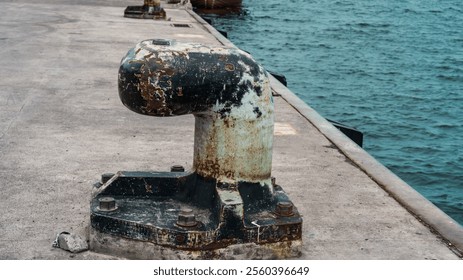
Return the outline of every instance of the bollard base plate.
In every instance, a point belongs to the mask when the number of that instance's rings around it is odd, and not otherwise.
[[[119,255],[118,251],[131,250],[132,245],[122,246],[127,249],[117,249],[120,244],[131,243],[151,247],[150,252],[167,251],[193,258],[225,258],[234,254],[225,252],[238,252],[242,248],[249,248],[258,255],[249,255],[253,252],[244,253],[243,258],[261,258],[259,254],[269,255],[269,258],[280,258],[293,257],[302,237],[302,218],[279,185],[243,182],[229,183],[219,182],[215,179],[202,177],[194,172],[136,172],[120,171],[110,178],[103,176],[103,184],[96,184],[90,206],[90,221],[93,239],[93,250],[113,252]],[[116,204],[108,210],[100,204],[110,200]],[[157,253],[144,253],[141,258],[159,258]],[[117,243],[104,241],[108,239],[116,239]],[[137,254],[128,253],[129,257]]]
[[[248,243],[230,245],[228,247],[211,250],[195,250],[197,251],[182,250],[161,246],[148,242],[124,238],[100,232],[90,227],[90,247],[93,252],[129,259],[142,260],[206,260],[210,259],[219,260],[242,260],[251,259],[258,260],[291,259],[301,257],[302,244],[302,240],[282,241],[284,242],[262,244]]]

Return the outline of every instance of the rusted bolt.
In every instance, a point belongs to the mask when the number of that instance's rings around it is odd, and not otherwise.
[[[290,202],[278,202],[277,204],[275,213],[279,216],[286,217],[292,216],[294,215],[293,208],[293,204]]]
[[[181,165],[173,165],[171,168],[171,172],[184,172],[185,170],[183,166]]]
[[[99,203],[99,205],[98,210],[103,211],[113,211],[117,209],[116,202],[114,198],[110,197],[102,197],[98,199]]]
[[[195,215],[192,209],[186,208],[185,209],[181,209],[178,216],[177,225],[181,226],[182,227],[193,227],[197,225],[197,223]]]
[[[272,176],[271,179],[272,186],[275,186],[276,184],[276,178]]]
[[[116,174],[113,173],[105,173],[101,175],[101,183],[104,184]]]
[[[175,238],[177,243],[181,244],[184,243],[186,239],[185,235],[181,234],[177,234]]]

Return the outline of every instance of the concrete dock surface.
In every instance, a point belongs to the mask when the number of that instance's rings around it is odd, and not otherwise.
[[[190,11],[174,5],[165,5],[168,20],[147,20],[123,18],[125,6],[143,4],[142,0],[80,1],[15,1],[0,1],[0,172],[0,259],[118,259],[114,256],[98,254],[90,251],[74,254],[51,246],[58,232],[65,231],[87,236],[89,224],[91,189],[103,173],[123,170],[140,171],[168,171],[172,165],[180,164],[188,169],[192,166],[194,120],[193,116],[158,118],[139,115],[126,109],[118,98],[117,73],[120,61],[129,49],[144,39],[160,38],[214,45],[231,44]],[[301,259],[459,259],[463,236],[461,227],[377,163],[320,117],[282,85],[272,79],[276,108],[272,175],[283,188],[303,216],[303,247]],[[191,28],[174,27],[171,23],[189,23]]]

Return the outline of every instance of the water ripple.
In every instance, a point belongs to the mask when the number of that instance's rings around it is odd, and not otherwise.
[[[217,28],[227,30],[232,42],[250,52],[267,68],[286,75],[291,89],[325,117],[346,123],[363,131],[365,135],[365,149],[425,196],[458,221],[463,224],[463,190],[460,186],[463,179],[463,66],[463,8],[461,0],[440,0],[438,7],[435,0],[409,1],[398,0],[382,1],[378,0],[362,1],[288,0],[283,3],[279,0],[254,1],[243,0],[245,14],[214,18]]]

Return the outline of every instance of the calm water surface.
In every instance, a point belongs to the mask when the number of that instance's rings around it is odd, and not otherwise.
[[[463,225],[463,0],[349,0],[337,1],[315,0],[243,0],[242,13],[223,16],[213,16],[213,26],[228,32],[229,39],[239,47],[249,52],[268,69],[286,75],[289,88],[324,117],[348,124],[364,132],[364,148],[386,166],[456,220]]]

